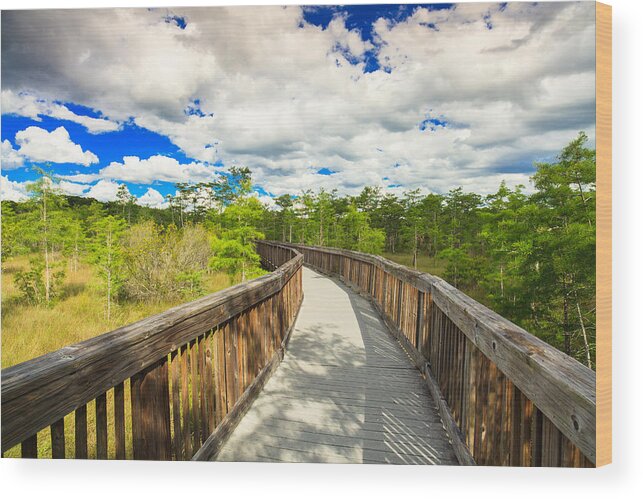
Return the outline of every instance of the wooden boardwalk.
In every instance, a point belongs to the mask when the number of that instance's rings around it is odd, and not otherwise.
[[[370,302],[337,281],[305,268],[303,275],[304,299],[284,360],[217,456],[218,461],[323,462],[333,463],[458,464],[437,409],[420,374],[391,335]]]

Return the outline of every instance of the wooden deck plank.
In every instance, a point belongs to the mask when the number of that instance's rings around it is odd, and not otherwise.
[[[316,462],[339,463],[458,464],[439,416],[437,407],[430,395],[423,379],[395,339],[391,336],[371,303],[336,281],[306,268],[304,272],[304,301],[284,360],[215,459],[222,461]]]

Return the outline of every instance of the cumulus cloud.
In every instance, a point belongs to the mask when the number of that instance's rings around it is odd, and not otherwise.
[[[82,196],[91,186],[79,183],[72,182],[61,180],[57,185],[61,192],[68,195],[75,196]]]
[[[118,180],[138,184],[149,184],[159,181],[175,183],[182,182],[203,182],[213,180],[216,175],[214,167],[195,162],[184,164],[179,163],[175,158],[161,155],[154,155],[144,160],[136,156],[125,156],[122,162],[113,162],[95,174],[77,174],[65,176],[66,179],[81,182],[90,182],[100,179]]]
[[[117,195],[119,184],[111,180],[100,180],[94,185],[90,187],[88,192],[85,195],[85,197],[90,197],[102,202],[113,201],[117,200]]]
[[[8,201],[13,201],[18,202],[26,200],[28,196],[25,183],[12,181],[5,175],[0,176],[0,199]]]
[[[50,132],[42,128],[34,126],[30,126],[24,130],[17,132],[15,138],[16,144],[19,146],[18,153],[34,161],[50,162],[57,163],[69,163],[80,164],[86,166],[99,161],[97,156],[90,151],[83,151],[82,147],[71,140],[68,131],[62,126]]]
[[[15,93],[10,90],[3,90],[1,96],[2,108],[3,114],[12,114],[20,116],[28,117],[36,121],[41,121],[43,116],[48,116],[57,119],[71,121],[79,124],[85,127],[89,133],[97,134],[116,131],[121,127],[118,123],[105,119],[76,114],[63,104],[49,102],[43,99],[39,99],[33,94],[25,92]]]
[[[365,184],[380,185],[383,189],[420,188],[440,193],[461,184],[483,192],[494,190],[503,177],[510,183],[526,183],[534,160],[551,157],[582,129],[594,138],[594,54],[595,32],[593,4],[586,2],[534,3],[512,2],[505,4],[468,3],[437,11],[418,6],[406,20],[378,19],[368,40],[348,25],[340,12],[325,29],[307,23],[300,7],[177,8],[172,13],[185,19],[185,28],[165,22],[166,10],[128,9],[57,11],[9,11],[2,16],[2,60],[3,88],[19,96],[26,91],[50,101],[74,102],[96,109],[115,123],[132,119],[136,124],[166,136],[196,162],[192,168],[179,167],[168,159],[126,159],[103,168],[100,178],[144,182],[208,178],[212,171],[203,162],[245,165],[252,169],[259,184],[274,195],[322,186],[356,194]],[[370,52],[382,69],[365,73],[366,54]],[[438,118],[445,126],[421,129],[421,122]],[[315,174],[323,166],[338,173],[328,176]],[[29,103],[22,113],[37,113],[37,104]],[[128,37],[127,51],[116,32]]]
[[[148,188],[144,194],[138,198],[138,203],[145,206],[162,209],[168,206],[167,202],[161,193],[156,190],[152,188]]]
[[[10,141],[6,139],[2,141],[1,150],[1,166],[2,170],[10,170],[22,167],[24,163],[24,158],[18,151],[14,149]]]

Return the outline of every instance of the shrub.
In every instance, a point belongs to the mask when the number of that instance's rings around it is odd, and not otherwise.
[[[15,284],[19,291],[22,299],[27,303],[31,305],[38,305],[46,302],[45,276],[44,278],[45,266],[41,259],[36,258],[31,260],[29,269],[16,272],[14,279]],[[49,295],[50,301],[58,296],[62,287],[65,274],[64,269],[51,273]]]
[[[143,301],[155,301],[195,295],[200,293],[202,274],[207,268],[210,250],[207,232],[202,227],[189,225],[180,230],[173,227],[163,230],[151,220],[132,226],[123,237],[123,253],[125,272],[124,291],[129,297]]]

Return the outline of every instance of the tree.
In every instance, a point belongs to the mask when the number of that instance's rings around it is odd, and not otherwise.
[[[596,247],[595,224],[595,151],[586,148],[587,136],[582,132],[561,151],[556,163],[539,163],[533,181],[538,190],[532,197],[535,204],[533,224],[539,226],[534,239],[535,250],[528,261],[531,265],[534,284],[543,295],[539,296],[540,313],[546,317],[553,326],[552,331],[562,330],[562,340],[556,333],[553,339],[562,343],[561,348],[565,353],[583,358],[591,366],[594,347],[588,333],[588,326],[595,322],[595,255]]]
[[[288,194],[285,194],[274,199],[276,204],[281,210],[279,213],[279,220],[281,227],[281,241],[285,241],[292,242],[292,232],[294,215],[292,210],[293,204],[292,196]]]
[[[358,211],[354,204],[348,206],[348,211],[343,222],[344,232],[344,243],[343,247],[358,251],[376,254],[381,254],[384,244],[385,236],[383,231],[370,227],[367,213]]]
[[[40,248],[43,259],[42,272],[44,272],[43,283],[43,297],[45,303],[50,304],[54,294],[56,284],[61,282],[65,271],[56,271],[57,263],[54,248],[64,238],[65,234],[61,222],[61,214],[66,203],[65,199],[57,186],[58,180],[53,174],[40,168],[33,168],[41,175],[36,181],[28,185],[27,189],[31,195],[29,202],[33,207],[29,217],[24,220],[28,222],[21,227],[27,231],[22,236],[35,242]],[[32,270],[40,269],[39,265]]]
[[[131,194],[125,184],[120,184],[118,188],[116,196],[117,198],[117,203],[121,206],[122,210],[122,215],[124,219],[127,214],[127,221],[128,225],[131,225],[131,218],[132,208],[137,198]]]
[[[8,204],[2,203],[1,225],[2,245],[2,250],[0,254],[3,262],[9,257],[14,255],[16,253],[19,239],[19,225],[18,218],[12,206]]]
[[[112,303],[122,284],[122,280],[123,254],[120,242],[126,228],[126,224],[123,219],[109,215],[96,220],[92,227],[93,233],[91,248],[92,261],[96,266],[103,281],[105,291],[106,303],[106,316],[108,323],[111,319]]]
[[[259,275],[260,271],[259,264],[259,258],[254,249],[254,240],[264,239],[264,234],[256,228],[262,219],[263,208],[259,200],[253,197],[238,199],[234,204],[228,205],[221,216],[221,228],[218,235],[213,238],[212,245],[213,256],[210,260],[210,267],[215,270],[222,270],[228,273],[232,283],[239,277],[242,282],[251,276]]]

